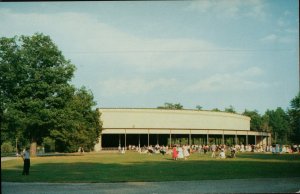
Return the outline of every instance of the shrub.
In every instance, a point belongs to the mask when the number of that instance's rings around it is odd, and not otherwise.
[[[45,149],[45,152],[54,152],[55,150],[55,140],[49,137],[45,137],[43,140],[43,144]]]
[[[1,146],[1,152],[4,153],[9,153],[13,152],[14,149],[11,143],[9,142],[4,142]]]

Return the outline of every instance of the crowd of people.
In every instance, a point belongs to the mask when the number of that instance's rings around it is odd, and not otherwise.
[[[172,145],[172,147],[162,145],[158,145],[152,146],[152,145],[140,147],[138,146],[130,145],[127,147],[123,147],[119,146],[119,152],[124,154],[126,150],[134,150],[142,154],[159,154],[166,155],[164,154],[172,155],[173,160],[182,159],[187,160],[191,153],[210,154],[212,158],[235,158],[237,153],[242,152],[267,152],[275,154],[286,153],[300,153],[300,145],[286,145],[274,144],[269,146],[265,145],[255,145],[251,144],[247,145],[242,144],[232,145],[231,146],[223,144],[199,145]]]

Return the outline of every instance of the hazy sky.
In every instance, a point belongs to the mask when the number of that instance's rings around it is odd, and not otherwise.
[[[284,109],[289,107],[291,99],[295,97],[299,89],[299,5],[298,0],[202,0],[200,1],[178,1],[74,2],[62,2],[0,3],[0,36],[11,37],[18,35],[33,35],[36,31],[49,35],[63,53],[77,68],[74,78],[71,82],[78,87],[85,86],[93,92],[98,107],[129,108],[155,108],[167,102],[181,104],[188,109],[194,109],[198,104],[206,110],[217,108],[223,110],[231,105],[239,112],[256,109],[262,114],[268,109],[275,109],[280,106]]]

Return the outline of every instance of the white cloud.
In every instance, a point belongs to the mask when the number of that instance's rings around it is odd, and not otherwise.
[[[226,65],[231,66],[237,64],[244,60],[239,57],[228,57],[228,53],[223,52],[224,49],[206,40],[181,38],[171,39],[166,39],[144,38],[131,35],[100,21],[88,14],[68,12],[51,14],[35,13],[13,13],[12,11],[0,9],[1,17],[0,22],[1,26],[10,26],[0,32],[4,36],[13,36],[17,34],[23,34],[30,35],[36,32],[43,32],[49,35],[55,41],[66,56],[74,56],[74,59],[78,59],[86,64],[104,60],[130,67],[142,69],[146,70],[151,69],[164,69],[186,67],[201,69],[213,66],[220,69],[224,67],[224,59],[226,59]],[[80,65],[75,61],[71,58],[75,64]]]
[[[283,18],[279,18],[277,21],[277,25],[280,27],[283,27],[287,25],[287,23]]]
[[[165,39],[145,38],[133,36],[109,25],[100,21],[88,14],[68,12],[51,14],[35,13],[15,13],[9,10],[0,9],[1,16],[0,25],[10,27],[1,31],[1,36],[13,36],[17,34],[22,34],[31,35],[36,32],[42,32],[49,35],[55,41],[66,56],[70,56],[73,63],[82,68],[81,72],[86,71],[85,66],[93,64],[100,64],[104,61],[108,64],[112,65],[117,64],[120,66],[148,71],[149,70],[160,70],[188,68],[199,70],[215,69],[219,72],[225,72],[230,71],[240,65],[245,60],[243,55],[236,55],[232,56],[230,52],[226,52],[227,48],[222,48],[210,42],[199,39],[187,39],[182,38],[172,39]],[[180,85],[175,79],[168,79],[148,80],[139,78],[129,79],[120,78],[118,79],[112,79],[98,78],[99,85],[104,93],[112,95],[117,93],[130,94],[146,93],[157,88],[168,88]],[[211,85],[219,80],[206,80]]]
[[[288,16],[292,15],[292,12],[288,10],[285,10],[283,14],[284,16]]]
[[[245,3],[245,7],[247,10],[246,12],[245,10],[245,15],[250,17],[255,18],[260,20],[264,20],[266,17],[265,5],[263,1],[259,0],[251,0],[247,1],[242,1]]]
[[[263,74],[263,70],[261,68],[257,67],[250,67],[250,68],[243,71],[222,74],[218,73],[206,78],[199,81],[193,84],[187,88],[187,91],[211,92],[233,91],[251,90],[256,89],[265,88],[269,86],[269,84],[262,82],[253,81],[253,78],[259,77]]]
[[[281,36],[274,34],[270,34],[260,39],[261,42],[266,43],[291,43],[295,42],[295,38],[294,37],[287,34],[281,35]]]
[[[245,71],[235,73],[234,75],[241,77],[250,77],[259,76],[263,74],[263,70],[261,68],[254,66],[255,67],[250,67],[250,68],[245,70]]]
[[[261,37],[261,41],[266,42],[273,42],[277,41],[279,37],[277,35],[273,34],[270,34],[266,36],[262,38]]]
[[[284,31],[288,33],[298,33],[299,35],[299,29],[293,28],[286,28]]]
[[[252,79],[263,75],[263,70],[258,67],[251,67],[243,71],[238,72],[226,73],[222,74],[218,73],[194,83],[192,83],[187,87],[174,78],[168,79],[161,78],[156,80],[152,80],[141,78],[131,78],[127,79],[123,78],[113,78],[109,79],[99,82],[99,87],[101,90],[103,96],[125,95],[129,95],[146,94],[152,92],[163,91],[167,91],[171,92],[177,90],[188,92],[192,92],[199,91],[203,92],[226,91],[235,91],[249,89],[255,89],[268,87],[268,84],[264,83],[259,83],[255,81],[252,81]]]
[[[178,84],[178,82],[174,79],[166,79],[148,80],[140,78],[126,79],[116,79],[112,78],[104,81],[102,81],[99,83],[102,93],[103,96],[125,95],[141,95],[146,94],[154,90],[175,89]]]
[[[212,12],[215,15],[220,18],[239,18],[240,16],[244,16],[263,20],[264,19],[266,15],[265,10],[265,6],[263,2],[259,0],[249,0],[245,1],[239,0],[201,0],[197,1],[192,1],[190,5],[188,6],[187,10],[191,10],[198,11],[204,13]]]
[[[273,33],[266,35],[260,39],[261,42],[266,43],[281,43],[285,44],[290,43],[295,43],[299,36],[299,31],[295,26],[298,22],[293,21],[293,18],[291,21],[291,17],[287,17],[289,16],[293,13],[291,12],[286,10],[275,20],[275,24],[276,26],[274,28]]]

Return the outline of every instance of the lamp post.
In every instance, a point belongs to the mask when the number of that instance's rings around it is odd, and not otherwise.
[[[16,154],[18,157],[18,150],[17,143],[18,139],[16,137]]]

